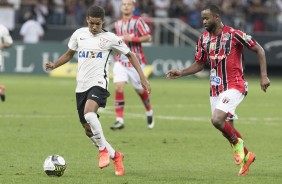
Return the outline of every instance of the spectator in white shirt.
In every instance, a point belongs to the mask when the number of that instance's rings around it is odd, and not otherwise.
[[[26,14],[27,20],[22,26],[20,30],[20,34],[24,43],[35,44],[37,43],[43,38],[44,34],[45,34],[41,24],[35,20],[35,16],[34,13],[29,12]]]

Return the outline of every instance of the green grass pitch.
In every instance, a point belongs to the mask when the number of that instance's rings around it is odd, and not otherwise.
[[[236,123],[237,129],[242,133],[246,146],[257,155],[257,159],[251,167],[247,177],[237,177],[239,167],[233,164],[233,158],[232,151],[227,141],[210,123],[209,86],[209,79],[185,78],[176,80],[156,79],[150,79],[152,89],[151,100],[154,110],[156,125],[151,131],[146,128],[145,110],[140,100],[130,85],[126,85],[125,130],[112,132],[109,127],[115,120],[113,102],[114,95],[112,80],[109,89],[112,95],[108,99],[107,108],[99,112],[105,136],[110,144],[116,149],[124,153],[125,157],[124,163],[126,171],[126,175],[122,177],[115,177],[113,164],[102,170],[98,168],[97,150],[85,135],[77,116],[75,98],[75,78],[53,78],[41,76],[24,76],[0,75],[0,83],[5,83],[7,99],[5,103],[0,102],[0,184],[48,184],[52,183],[65,184],[176,184],[208,184],[213,183],[217,184],[236,183],[261,184],[282,183],[282,108],[281,101],[282,82],[281,78],[271,78],[271,85],[267,93],[261,92],[259,84],[259,77],[253,78],[249,76],[249,94],[239,106],[236,112],[240,118]],[[44,159],[50,154],[58,154],[64,157],[67,163],[67,168],[63,176],[59,178],[48,177],[44,172],[42,166]]]

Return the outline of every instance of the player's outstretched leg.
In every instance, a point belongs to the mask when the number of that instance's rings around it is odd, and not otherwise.
[[[232,145],[232,146],[234,153],[235,163],[236,165],[240,165],[242,163],[245,156],[244,149],[244,141],[240,138],[237,137],[233,127],[231,125],[228,121],[225,122],[223,128],[221,128],[220,123],[217,122],[219,121],[215,121],[216,119],[214,121],[212,120],[213,123],[216,128],[220,129],[220,130],[223,134],[229,141]]]
[[[101,124],[98,118],[96,113],[92,112],[89,112],[84,115],[86,121],[88,122],[93,134],[93,137],[90,139],[94,139],[95,144],[98,146],[99,152],[99,166],[101,169],[108,166],[110,163],[110,155],[108,152],[107,147],[106,149],[107,142],[104,136],[102,129]]]
[[[107,149],[106,148],[103,150],[99,150],[99,168],[103,169],[104,168],[110,165],[110,156]]]

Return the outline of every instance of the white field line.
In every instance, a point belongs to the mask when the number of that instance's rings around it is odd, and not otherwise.
[[[35,119],[33,118],[39,119],[44,118],[42,119],[62,118],[67,118],[71,116],[77,116],[77,114],[67,115],[61,115],[35,114],[37,115],[31,114],[0,114],[0,119],[3,118],[21,119],[19,118]],[[210,117],[206,116],[205,117],[193,116],[178,116],[158,115],[154,115],[154,118],[159,120],[176,121],[174,120],[182,121],[203,122],[210,122]],[[276,124],[277,121],[281,122],[282,118],[280,117],[268,117],[260,118],[254,117],[246,118],[242,117],[241,119],[240,116],[238,122],[249,123],[262,122],[266,122],[270,124]],[[144,119],[146,118],[145,113],[125,113],[126,118],[131,119],[137,119],[141,118]],[[100,115],[101,114],[108,114],[113,116],[113,118],[115,113],[112,108],[108,108],[99,110]]]
[[[183,121],[202,122],[210,122],[210,117],[201,117],[183,116],[176,116],[158,115],[154,115],[155,120],[156,119],[165,120],[174,120]],[[238,121],[246,123],[261,121],[270,123],[271,122],[282,121],[282,118],[278,117],[270,117],[258,118],[254,117],[246,118],[240,118],[240,116]],[[125,114],[126,118],[131,119],[141,118],[144,119],[146,118],[145,114],[126,113]],[[116,112],[108,111],[105,110],[100,112],[102,114],[110,114],[114,115],[115,113]],[[277,124],[275,123],[274,123],[272,124]]]

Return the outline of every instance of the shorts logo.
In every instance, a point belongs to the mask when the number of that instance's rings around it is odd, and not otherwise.
[[[99,97],[93,94],[91,96],[94,98],[99,98]]]
[[[230,99],[228,97],[224,97],[222,101],[222,103],[226,104],[229,103]]]

